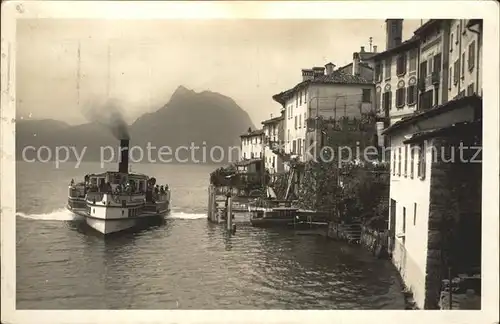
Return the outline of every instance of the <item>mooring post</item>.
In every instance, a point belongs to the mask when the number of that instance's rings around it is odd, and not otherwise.
[[[212,221],[212,187],[211,184],[208,188],[208,205],[207,216],[210,221]]]
[[[227,230],[231,232],[232,230],[232,201],[231,192],[228,192],[227,197],[227,203],[228,201],[227,208],[227,213],[226,217],[227,221]]]

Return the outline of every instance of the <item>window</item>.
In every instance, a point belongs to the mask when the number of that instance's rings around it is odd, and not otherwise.
[[[417,206],[416,202],[415,204],[414,202],[414,209],[413,222],[414,227],[416,224]]]
[[[299,123],[298,128],[301,128],[302,126],[302,115],[297,116],[299,117]]]
[[[307,125],[306,121],[307,117],[306,119],[306,113],[304,113],[304,117],[302,118],[304,118],[304,122],[303,127],[306,128],[306,123]]]
[[[465,73],[465,53],[466,52],[462,53],[461,60],[461,78],[464,79]]]
[[[439,87],[436,87],[434,90],[434,105],[438,105],[439,103]]]
[[[402,161],[401,147],[399,147],[398,150],[398,176],[401,176],[401,159]]]
[[[474,41],[469,45],[468,50],[468,66],[469,70],[472,70],[474,68],[475,62],[475,41]]]
[[[376,92],[375,107],[375,108],[377,112],[380,112],[381,104],[381,93],[382,92],[378,91]]]
[[[453,69],[451,66],[449,69],[449,83],[448,87],[450,91],[452,86]]]
[[[460,59],[457,59],[454,64],[454,68],[453,83],[456,85],[458,83],[460,76]]]
[[[296,115],[294,119],[295,123],[295,129],[297,129],[297,125],[298,119],[297,121],[297,117]]]
[[[308,102],[307,101],[307,92],[308,91],[304,90],[304,103]]]
[[[407,88],[407,103],[410,107],[410,105],[415,105],[416,103],[417,93],[417,89],[416,85],[412,85]]]
[[[475,84],[473,83],[471,83],[467,88],[467,96],[472,96],[474,93],[475,92],[474,89]]]
[[[371,103],[371,89],[362,89],[362,102],[365,103]]]
[[[393,150],[393,162],[392,175],[395,175],[396,173],[396,152],[397,151]]]
[[[427,61],[424,61],[420,63],[420,77],[423,81],[427,76]]]
[[[411,72],[416,71],[417,65],[417,51],[418,50],[414,49],[410,51],[409,56],[409,71]]]
[[[400,88],[396,90],[396,106],[399,110],[400,109],[405,106],[405,98],[406,88]]]
[[[298,139],[300,140],[297,140],[297,148],[298,146],[297,154],[301,155],[302,153],[302,140]]]
[[[405,145],[404,158],[404,177],[407,177],[408,158],[408,145]]]
[[[435,55],[433,59],[433,72],[441,72],[441,53]]]
[[[455,44],[458,44],[459,43],[460,27],[460,23],[458,23],[456,27],[456,37]]]
[[[410,147],[410,153],[409,151],[410,157],[410,178],[413,179],[414,175],[414,153],[413,146]]]
[[[297,145],[296,140],[293,140],[292,143],[292,153],[293,153],[295,154],[297,149]]]
[[[420,94],[419,109],[422,110],[426,110],[432,108],[433,104],[433,91],[432,89],[430,90]]]
[[[377,63],[375,67],[375,80],[376,82],[380,82],[382,79],[382,67],[381,63]]]
[[[453,41],[454,37],[453,33],[451,33],[450,38],[450,52],[454,51],[453,50],[453,44],[454,46]]]
[[[383,93],[383,108],[385,112],[387,112],[391,109],[392,103],[392,92],[390,91]]]
[[[422,144],[418,146],[418,165],[417,172],[419,178],[423,180],[424,178],[425,180],[426,161],[425,158],[425,144]]]
[[[406,73],[406,54],[404,53],[400,55],[399,55],[397,59],[397,68],[396,68],[398,76],[403,75]]]
[[[433,70],[433,57],[429,57],[427,63],[428,61],[427,75],[431,74]]]
[[[299,104],[302,105],[302,91],[300,91],[299,94]]]
[[[406,207],[403,207],[402,228],[402,243],[404,246],[405,242],[406,225]]]
[[[297,108],[298,104],[298,94],[296,94],[295,99],[295,105]]]
[[[288,129],[287,140],[288,144],[290,141],[290,129]]]
[[[385,69],[385,79],[390,79],[391,77],[391,72],[392,58],[387,58],[385,61],[384,65]]]

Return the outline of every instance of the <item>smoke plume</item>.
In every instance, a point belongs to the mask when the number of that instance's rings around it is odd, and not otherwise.
[[[82,113],[90,122],[98,123],[108,128],[115,138],[119,140],[126,139],[130,139],[128,128],[128,126],[123,116],[122,110],[117,101],[109,100],[104,102],[93,101],[89,102],[83,106]]]

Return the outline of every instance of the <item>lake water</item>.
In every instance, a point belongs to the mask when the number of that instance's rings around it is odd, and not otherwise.
[[[172,211],[162,226],[105,239],[79,223],[64,207],[67,200],[67,186],[72,178],[79,180],[87,173],[101,171],[99,163],[83,163],[77,170],[72,163],[57,169],[51,164],[18,162],[16,171],[17,183],[17,238],[17,309],[404,309],[404,302],[396,270],[386,260],[378,260],[362,248],[332,241],[321,237],[297,235],[290,231],[252,228],[245,215],[237,217],[237,234],[231,237],[227,236],[222,226],[209,223],[206,217],[208,174],[216,167],[205,165],[134,165],[132,170],[156,177],[160,184],[168,183],[172,191]]]

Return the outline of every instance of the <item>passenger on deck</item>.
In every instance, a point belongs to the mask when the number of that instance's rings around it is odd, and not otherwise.
[[[71,179],[70,185],[73,186],[74,184],[74,179]]]
[[[163,184],[161,187],[160,185],[160,193],[162,194],[166,193],[165,192]]]
[[[158,194],[159,192],[159,187],[157,184],[154,189],[155,194]]]

